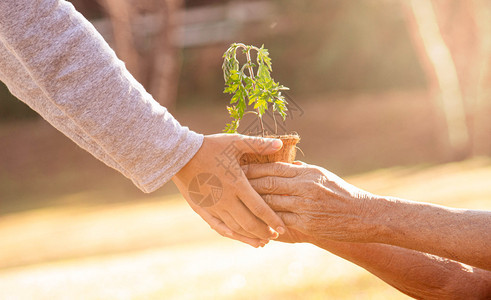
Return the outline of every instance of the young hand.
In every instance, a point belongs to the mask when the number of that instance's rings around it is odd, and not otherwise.
[[[199,214],[209,225],[221,235],[241,241],[255,247],[263,246],[271,239],[277,238],[279,233],[284,233],[286,227],[281,219],[264,201],[251,186],[239,165],[239,159],[243,153],[254,153],[269,154],[278,151],[282,146],[281,140],[245,136],[230,134],[205,135],[202,147],[191,160],[174,176],[173,180],[193,210]]]

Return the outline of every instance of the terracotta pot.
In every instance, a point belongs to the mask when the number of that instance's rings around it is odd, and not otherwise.
[[[272,137],[281,139],[283,143],[283,147],[278,151],[274,154],[264,155],[253,153],[249,153],[243,154],[239,161],[240,165],[253,164],[259,164],[275,162],[284,162],[291,163],[295,161],[296,153],[296,144],[300,141],[300,137],[294,133],[289,135],[275,136],[267,136],[268,138]]]

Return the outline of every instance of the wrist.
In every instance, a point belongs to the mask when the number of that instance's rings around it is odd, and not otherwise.
[[[382,243],[385,239],[389,232],[390,225],[393,215],[391,209],[394,200],[390,197],[381,196],[377,195],[371,195],[367,201],[368,205],[366,207],[363,214],[364,238],[361,242],[372,243]]]
[[[377,243],[386,243],[394,238],[394,234],[397,230],[397,224],[401,223],[403,217],[398,213],[397,209],[400,205],[401,200],[397,198],[393,197],[383,196],[377,196],[374,200],[374,208],[370,217],[374,229],[370,238],[370,242]]]
[[[207,145],[207,136],[204,136],[200,147],[191,159],[176,173],[172,179],[174,183],[185,181],[191,178],[188,178],[190,173],[194,173],[191,170],[195,169],[199,163],[200,157],[202,152],[203,152]]]

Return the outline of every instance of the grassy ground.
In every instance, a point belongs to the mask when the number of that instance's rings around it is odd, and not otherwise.
[[[130,202],[101,205],[70,205],[40,209],[4,215],[0,221],[0,290],[7,299],[308,299],[406,299],[406,297],[362,269],[313,246],[303,244],[293,245],[273,243],[262,249],[255,249],[220,237],[189,209],[178,194],[162,198],[147,198]],[[394,195],[458,207],[491,209],[491,184],[491,158],[478,158],[473,160],[443,165],[383,169],[351,177],[347,180],[376,193]],[[70,203],[83,203],[83,199],[94,197],[92,193],[79,193],[62,197],[79,199],[58,199]]]

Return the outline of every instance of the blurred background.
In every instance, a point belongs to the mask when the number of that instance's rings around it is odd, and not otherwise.
[[[131,72],[162,105],[166,106],[181,123],[198,132],[208,134],[221,132],[229,120],[226,108],[229,97],[223,93],[222,54],[233,41],[269,48],[275,80],[291,88],[287,95],[292,108],[284,130],[298,132],[301,137],[298,159],[323,166],[371,192],[458,207],[490,209],[491,183],[491,4],[486,0],[410,0],[307,1],[103,0],[73,0],[75,7],[90,20],[126,64]],[[274,243],[258,250],[221,238],[191,211],[172,183],[149,195],[143,194],[127,179],[86,153],[13,96],[1,84],[0,89],[0,291],[14,299],[198,299],[379,299],[383,298],[402,299],[406,297],[362,269],[312,246]]]

